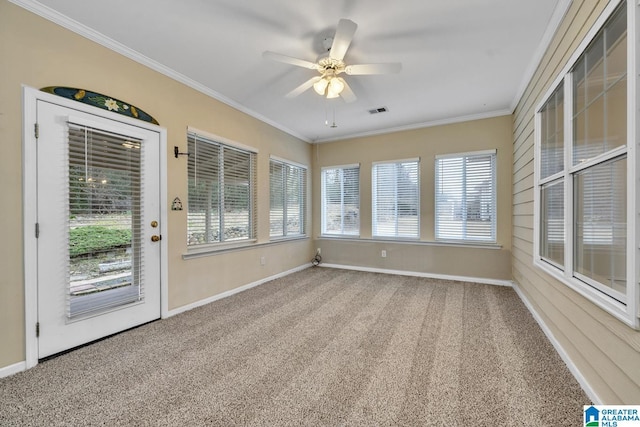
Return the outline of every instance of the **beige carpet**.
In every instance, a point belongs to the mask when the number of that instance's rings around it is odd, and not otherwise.
[[[589,401],[512,288],[321,268],[311,268],[174,317],[137,328],[45,362],[28,371],[0,380],[0,426],[87,426],[91,425],[195,426],[280,426],[571,426],[582,425],[582,406]]]

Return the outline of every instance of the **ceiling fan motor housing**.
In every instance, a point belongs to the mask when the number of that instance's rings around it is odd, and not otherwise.
[[[330,71],[336,75],[345,71],[346,66],[343,60],[334,59],[328,56],[327,57],[323,57],[318,60],[318,69],[320,73],[324,75]]]

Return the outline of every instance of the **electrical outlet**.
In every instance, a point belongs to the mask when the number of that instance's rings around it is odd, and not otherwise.
[[[264,266],[266,264],[266,260],[264,256],[263,255],[260,259],[260,264]]]
[[[382,258],[386,258],[387,254],[387,251],[386,250],[382,250],[381,252],[381,256]]]
[[[317,252],[315,252],[319,255],[321,255],[321,248],[317,248]]]

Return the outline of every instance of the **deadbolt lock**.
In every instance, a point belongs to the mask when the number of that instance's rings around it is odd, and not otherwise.
[[[157,235],[152,235],[151,237],[151,241],[153,242],[157,242],[161,240],[161,236]]]
[[[158,227],[158,222],[154,220],[152,221],[151,222],[151,227],[155,228]]]

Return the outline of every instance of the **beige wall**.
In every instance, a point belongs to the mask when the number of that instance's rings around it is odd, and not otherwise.
[[[532,265],[533,207],[533,109],[608,1],[574,1],[540,67],[533,78],[513,116],[496,118],[317,145],[312,148],[307,144],[7,2],[0,1],[0,144],[4,150],[0,158],[0,198],[3,208],[0,214],[0,369],[24,360],[24,297],[22,243],[22,191],[21,84],[36,87],[65,85],[90,89],[136,104],[157,118],[168,131],[168,201],[177,196],[186,201],[186,161],[171,157],[172,146],[186,147],[186,126],[192,126],[259,149],[259,242],[268,242],[268,154],[312,165],[312,170],[313,242],[305,240],[183,261],[185,251],[186,212],[169,212],[169,306],[170,310],[306,263],[315,247],[322,247],[324,262],[379,268],[502,279],[514,277],[529,300],[599,396],[607,403],[640,403],[640,335]],[[371,162],[421,156],[421,241],[433,241],[433,163],[435,154],[480,150],[498,148],[498,250],[419,244],[378,243],[366,240],[371,238]],[[320,232],[320,167],[351,163],[361,163],[361,241],[317,240]],[[380,259],[380,249],[388,250],[388,258]],[[261,256],[268,258],[265,266],[258,265]]]
[[[511,278],[510,265],[511,233],[511,176],[512,122],[511,115],[492,118],[353,139],[329,143],[317,144],[314,149],[313,210],[313,235],[316,239],[316,247],[322,249],[323,262],[345,265],[436,274],[507,280]],[[470,152],[497,148],[497,243],[502,247],[488,248],[436,245],[427,243],[434,241],[434,196],[435,156],[441,154]],[[371,176],[372,162],[402,159],[420,157],[421,225],[420,242],[413,244],[372,241],[372,227]],[[321,191],[320,175],[322,167],[360,163],[360,240],[320,239],[321,221],[320,203]],[[387,250],[387,258],[381,258],[382,249]]]
[[[23,361],[25,344],[22,225],[22,105],[21,84],[37,88],[56,85],[83,88],[106,94],[138,106],[156,118],[168,131],[167,157],[168,202],[177,196],[187,201],[187,163],[185,158],[175,159],[172,154],[174,144],[186,151],[186,130],[188,125],[258,149],[259,244],[268,242],[269,214],[269,154],[307,165],[311,162],[311,146],[192,89],[24,10],[4,0],[0,0],[0,141],[3,151],[0,157],[0,199],[2,203],[0,242],[0,368]],[[168,265],[169,309],[173,309],[305,264],[313,254],[311,239],[265,246],[185,261],[181,257],[186,251],[186,211],[168,211],[168,228],[164,232],[169,241]],[[266,266],[260,266],[260,256],[266,256]]]
[[[513,275],[521,289],[598,396],[606,404],[638,404],[640,400],[640,332],[633,330],[594,305],[569,288],[533,266],[533,182],[534,118],[535,108],[567,62],[608,2],[604,0],[598,1],[574,0],[553,41],[518,105],[514,114],[513,179]]]

